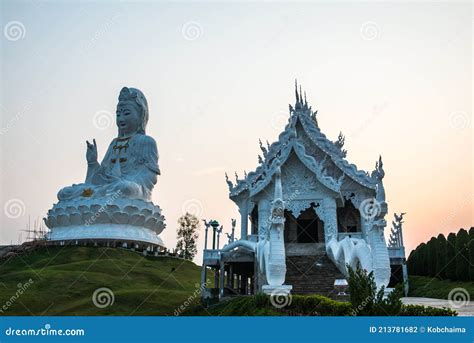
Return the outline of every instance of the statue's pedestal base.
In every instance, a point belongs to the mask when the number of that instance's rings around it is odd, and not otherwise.
[[[288,295],[291,293],[292,287],[291,285],[281,285],[277,286],[267,285],[263,285],[262,287],[262,291],[266,294],[274,296],[277,295]]]
[[[131,242],[138,242],[161,246],[164,247],[164,244],[160,237],[153,231],[147,228],[131,225],[109,224],[95,224],[93,225],[81,225],[52,228],[47,237],[49,241],[63,241],[86,240],[92,240],[97,241],[101,240],[108,241],[114,241],[126,243]]]
[[[82,197],[77,199],[65,201],[59,201],[48,213],[45,223],[51,231],[47,234],[47,239],[61,244],[72,241],[92,240],[94,243],[98,241],[135,248],[138,244],[165,247],[159,235],[165,227],[164,218],[159,207],[150,202],[136,199],[116,198],[88,198]]]

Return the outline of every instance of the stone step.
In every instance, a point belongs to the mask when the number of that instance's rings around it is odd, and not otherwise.
[[[335,298],[336,293],[334,291],[334,281],[337,279],[344,279],[343,275],[325,253],[318,253],[317,254],[300,256],[287,256],[286,261],[287,270],[285,284],[292,285],[293,287],[292,294],[318,294]]]

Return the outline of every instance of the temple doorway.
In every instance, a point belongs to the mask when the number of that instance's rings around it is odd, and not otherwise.
[[[344,207],[338,208],[337,207],[338,227],[338,232],[346,234],[357,233],[361,232],[361,228],[360,213],[358,209],[354,206],[350,200],[347,200]]]
[[[285,210],[285,243],[324,243],[324,223],[319,218],[312,207],[302,212],[296,219],[291,212]]]

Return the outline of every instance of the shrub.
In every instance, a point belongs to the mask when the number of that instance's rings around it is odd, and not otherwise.
[[[344,316],[351,315],[352,307],[350,303],[336,301],[326,297],[319,295],[301,296],[303,295],[293,295],[291,304],[284,308],[283,311],[289,312],[288,314],[319,316]]]
[[[446,308],[441,308],[427,307],[420,305],[403,305],[402,310],[399,316],[457,316],[457,313],[453,310]]]
[[[254,300],[256,307],[263,308],[269,306],[269,298],[266,294],[262,293],[259,293],[254,296]]]
[[[397,315],[401,312],[402,306],[401,298],[403,294],[402,285],[400,284],[390,293],[384,298],[385,287],[382,286],[378,291],[373,273],[373,272],[368,273],[359,266],[355,270],[348,266],[349,276],[348,284],[349,284],[350,299],[353,309],[353,315],[379,315],[383,316],[388,315]]]
[[[348,265],[348,272],[349,276],[348,281],[350,300],[355,312],[355,315],[369,315],[373,312],[373,308],[376,298],[384,297],[383,296],[384,289],[381,289],[376,295],[377,289],[372,271],[369,274],[359,266],[355,270]]]

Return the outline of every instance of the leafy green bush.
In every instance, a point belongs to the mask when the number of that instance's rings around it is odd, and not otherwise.
[[[377,288],[373,272],[368,273],[359,266],[355,270],[348,265],[349,276],[348,281],[350,297],[350,301],[353,307],[353,315],[363,316],[378,315],[383,316],[390,315],[392,316],[397,315],[401,312],[402,306],[401,298],[403,293],[401,284],[396,287],[387,297],[384,297],[385,287],[381,287],[377,292]]]
[[[338,302],[320,295],[311,295],[307,296],[297,295],[291,296],[291,303],[288,299],[288,305],[281,308],[272,305],[271,297],[265,294],[261,293],[254,296],[240,296],[208,307],[204,309],[203,306],[195,306],[187,310],[183,315],[191,315],[198,316],[202,315],[225,316],[286,316],[340,316],[351,315],[352,307],[349,302]]]
[[[350,303],[336,301],[320,295],[311,295],[307,296],[295,295],[292,298],[291,304],[281,310],[288,312],[288,314],[299,315],[324,316],[343,316],[350,315],[352,311],[352,307]]]
[[[453,310],[447,308],[443,308],[427,307],[420,305],[403,305],[402,310],[399,316],[457,316],[457,313]]]

